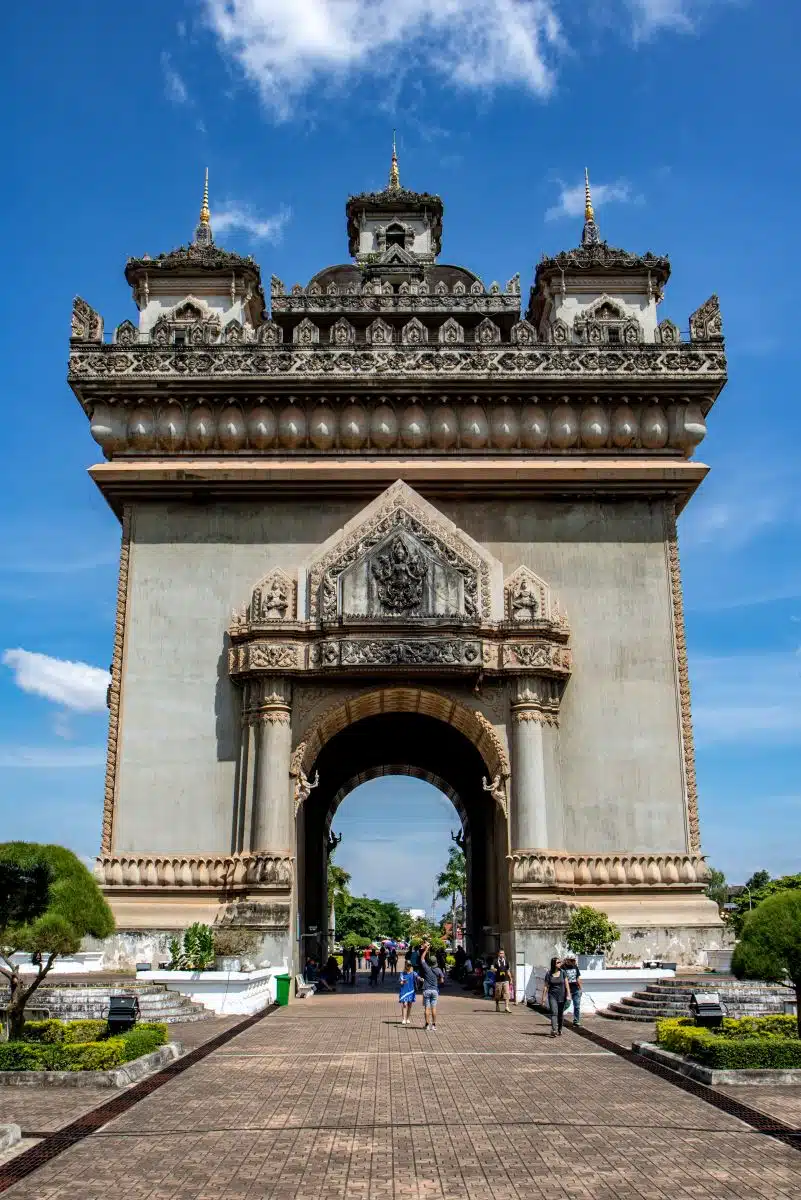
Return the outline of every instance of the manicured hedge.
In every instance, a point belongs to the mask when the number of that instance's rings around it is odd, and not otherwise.
[[[65,1022],[54,1019],[26,1022],[23,1028],[21,1041],[28,1042],[56,1044],[69,1043],[83,1043],[103,1040],[108,1037],[108,1026],[106,1020],[77,1020]]]
[[[75,1041],[66,1035],[59,1040],[57,1032],[51,1029],[33,1031],[40,1037],[36,1039],[0,1044],[0,1070],[83,1071],[108,1070],[152,1052],[167,1041],[167,1026],[162,1023],[142,1023],[123,1035],[81,1042]],[[64,1026],[101,1026],[106,1030],[106,1022],[67,1022]],[[26,1032],[33,1025],[50,1026],[59,1022],[37,1022],[26,1024]],[[68,1033],[72,1035],[77,1031],[70,1029]]]
[[[801,1068],[801,1043],[795,1035],[796,1027],[795,1017],[778,1015],[758,1018],[726,1019],[720,1031],[697,1027],[690,1017],[662,1019],[657,1021],[657,1041],[663,1048],[715,1069],[774,1069]]]

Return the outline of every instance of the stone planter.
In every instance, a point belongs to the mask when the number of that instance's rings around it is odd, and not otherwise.
[[[275,975],[286,974],[286,968],[282,966],[271,967],[250,971],[185,971],[159,970],[139,973],[136,979],[166,986],[169,990],[179,992],[218,1015],[250,1015],[262,1010],[276,1001]]]
[[[242,971],[242,964],[240,958],[232,956],[218,956],[215,960],[215,970],[219,972],[233,972],[238,973]]]
[[[596,971],[605,969],[605,954],[577,954],[577,960],[578,967],[581,972],[591,970]]]

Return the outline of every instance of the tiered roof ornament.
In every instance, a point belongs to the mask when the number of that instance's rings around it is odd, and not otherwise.
[[[210,219],[210,211],[208,201],[209,196],[208,185],[208,169],[206,167],[204,185],[203,198],[199,216],[199,222],[195,230],[194,244],[203,247],[210,247],[214,242]]]
[[[398,162],[396,147],[395,131],[393,129],[393,139],[392,158],[389,176],[388,186],[387,190],[391,192],[396,191],[400,191],[400,182]]]
[[[591,195],[590,186],[587,168],[585,166],[585,221],[582,235],[581,244],[585,247],[593,245],[597,245],[601,242],[599,231],[595,221]]]

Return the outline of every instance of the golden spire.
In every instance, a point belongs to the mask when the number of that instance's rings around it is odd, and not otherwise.
[[[398,163],[396,148],[396,143],[395,130],[393,130],[393,140],[392,159],[389,177],[388,190],[392,191],[396,191],[400,190],[400,183]]]
[[[592,202],[588,172],[587,168],[585,166],[585,221],[594,221],[594,212]]]
[[[210,225],[210,212],[208,202],[208,168],[205,169],[205,176],[203,198],[199,218],[200,224],[205,225]]]

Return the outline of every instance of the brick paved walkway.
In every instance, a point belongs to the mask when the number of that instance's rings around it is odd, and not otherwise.
[[[394,995],[359,990],[302,1002],[268,1016],[7,1191],[15,1200],[91,1200],[121,1196],[137,1200],[250,1200],[261,1197],[302,1200],[354,1197],[412,1200],[514,1200],[542,1195],[600,1200],[797,1197],[801,1189],[801,1154],[571,1032],[551,1041],[544,1018],[520,1008],[508,1017],[481,1000],[446,993],[440,1004],[440,1030],[427,1036],[420,1027],[422,1011],[416,1004],[417,1028],[402,1028]]]

